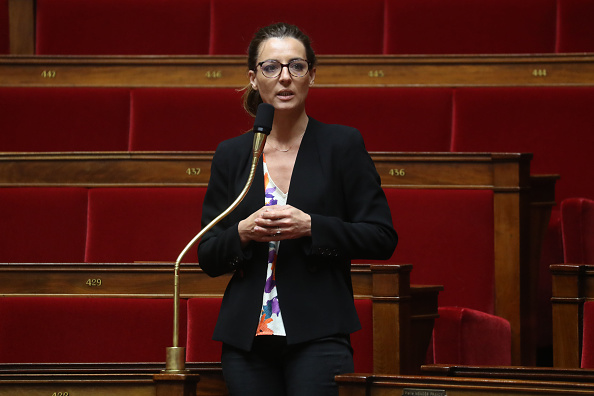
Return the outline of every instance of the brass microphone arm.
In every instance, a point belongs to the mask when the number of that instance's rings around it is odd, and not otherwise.
[[[255,133],[254,136],[252,162],[248,179],[243,189],[237,198],[227,209],[214,219],[195,236],[186,246],[179,255],[175,263],[174,270],[174,294],[173,347],[167,348],[166,368],[163,372],[181,372],[185,371],[185,347],[179,347],[179,321],[180,289],[179,278],[180,264],[183,258],[188,251],[202,236],[236,208],[244,198],[249,190],[253,181],[259,159],[261,155],[268,135],[264,133]]]

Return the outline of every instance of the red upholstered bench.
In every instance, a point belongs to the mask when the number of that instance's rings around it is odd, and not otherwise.
[[[364,138],[368,151],[405,151],[446,152],[450,150],[452,115],[452,89],[437,88],[315,88],[310,90],[307,107],[308,114],[322,122],[343,124],[359,128]],[[333,103],[337,103],[339,97],[340,105]]]
[[[447,1],[435,0],[386,0],[386,37],[384,54],[426,54],[545,53],[554,52],[556,35],[556,0],[484,0],[480,1],[466,0]]]
[[[237,136],[252,129],[254,119],[244,111],[241,104],[241,93],[235,89],[207,88],[192,89],[184,88],[155,88],[153,89],[136,89],[132,91],[131,111],[132,115],[130,133],[130,150],[135,151],[204,151],[215,150],[218,144],[223,140]]]
[[[399,263],[412,262],[414,269],[411,273],[411,283],[425,285],[443,285],[444,289],[439,298],[439,317],[435,323],[435,329],[432,339],[433,344],[428,352],[428,363],[467,364],[511,364],[511,330],[507,321],[494,315],[494,241],[493,192],[489,190],[433,190],[385,189],[392,212],[394,224],[399,233],[399,245],[390,261]],[[491,354],[493,350],[499,351],[496,355]]]
[[[1,297],[0,302],[0,316],[2,320],[0,328],[0,362],[5,363],[93,363],[116,362],[165,362],[166,348],[172,345],[173,305],[170,299],[79,298],[39,297]],[[186,300],[180,302],[180,323],[186,324]],[[185,326],[180,326],[180,345],[185,345],[186,334]]]
[[[125,89],[95,88],[35,88],[15,87],[13,88],[0,88],[0,147],[0,151],[28,152],[71,151],[128,151],[129,111],[129,91]]]
[[[42,55],[191,55],[208,53],[210,21],[210,0],[113,0],[91,1],[63,0],[37,0],[36,15],[36,53]]]
[[[174,262],[186,245],[200,230],[200,221],[205,188],[99,188],[91,189],[89,193],[88,226],[85,262],[110,262],[165,261]],[[184,257],[184,262],[197,262],[195,248]]]
[[[493,192],[489,190],[451,190],[427,189],[419,190],[386,188],[386,194],[392,213],[394,225],[399,234],[399,244],[390,261],[396,263],[413,263],[414,269],[411,273],[411,284],[426,285],[443,285],[444,289],[439,298],[440,306],[459,306],[473,309],[492,314],[494,309],[494,247]]]
[[[594,25],[591,20],[594,14],[594,2],[587,0],[558,0],[558,35],[557,52],[566,52],[570,53],[587,52],[594,52]]]
[[[44,262],[48,263],[57,262],[82,262],[84,258],[87,215],[87,190],[80,188],[0,188],[0,258],[0,262],[29,263]]]
[[[210,54],[215,55],[237,54],[244,55],[251,39],[258,28],[277,22],[285,22],[297,25],[313,39],[312,44],[317,54],[382,54],[383,44],[384,0],[352,0],[348,1],[334,0],[319,1],[315,0],[303,0],[298,5],[288,2],[282,2],[266,5],[260,4],[256,6],[252,3],[241,0],[219,0],[212,3],[211,36]]]
[[[569,198],[561,202],[561,227],[563,240],[564,254],[564,263],[573,264],[594,264],[594,199],[582,198]]]
[[[0,0],[0,54],[10,54],[9,28],[8,5],[8,0]]]
[[[439,317],[435,322],[431,345],[428,354],[428,363],[467,365],[511,365],[511,328],[508,321],[502,318],[472,309],[456,307],[440,307],[438,311]]]
[[[533,174],[560,174],[561,178],[557,183],[556,198],[558,202],[569,197],[594,197],[594,184],[583,181],[594,180],[594,169],[591,165],[592,147],[594,147],[594,113],[591,105],[594,101],[594,87],[507,87],[505,88],[467,88],[457,89],[454,94],[454,117],[452,151],[471,152],[529,152],[535,154],[530,168]]]

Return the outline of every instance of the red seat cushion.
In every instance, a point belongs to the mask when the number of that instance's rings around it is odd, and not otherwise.
[[[576,52],[594,52],[594,24],[591,22],[594,15],[594,3],[590,0],[558,0],[558,52],[567,52],[571,53]]]
[[[479,365],[511,365],[511,328],[508,321],[502,318],[471,309],[455,307],[440,307],[438,311],[439,317],[435,322],[432,340],[433,363],[440,364]]]
[[[0,343],[0,362],[5,363],[45,363],[164,362],[166,357],[166,348],[172,346],[173,322],[173,302],[167,299],[69,298],[39,297],[2,297],[0,301],[0,316],[2,320],[0,327],[0,339],[10,341]],[[186,335],[186,303],[183,299],[180,304],[180,345],[185,345]]]
[[[19,88],[0,88],[0,151],[30,152],[65,151],[128,151],[130,99],[128,89],[94,88]]]
[[[278,2],[274,4],[260,4],[256,6],[252,3],[241,0],[228,0],[226,1],[214,1],[212,5],[212,25],[210,53],[214,55],[229,54],[245,55],[250,41],[257,30],[272,23],[285,22],[297,25],[311,38],[313,47],[317,54],[382,54],[383,40],[384,0],[352,0],[348,1],[334,0],[319,1],[315,0],[304,0],[297,4],[286,2]],[[329,18],[340,23],[329,23]]]
[[[563,239],[564,255],[564,262],[574,264],[594,264],[594,200],[583,198],[569,198],[561,202],[561,226]]]
[[[310,90],[307,107],[308,114],[322,122],[343,124],[359,128],[365,140],[366,148],[370,151],[449,151],[451,139],[452,107],[452,90],[437,88],[315,88]],[[336,100],[340,100],[340,105],[336,105]]]
[[[505,88],[474,88],[456,89],[454,96],[454,119],[452,151],[472,152],[522,152],[535,153],[530,167],[533,174],[560,174],[561,178],[556,183],[556,198],[559,202],[567,197],[594,197],[594,184],[583,181],[594,180],[594,169],[590,162],[594,145],[594,113],[591,105],[594,101],[594,87],[507,87]]]
[[[492,314],[494,313],[494,239],[493,194],[491,190],[429,190],[397,189],[387,188],[385,190],[392,213],[394,226],[399,234],[399,244],[390,261],[396,263],[412,263],[411,284],[432,285],[443,285],[444,289],[439,296],[439,306],[461,306]]]
[[[0,262],[38,263],[83,262],[84,258],[86,235],[87,209],[87,190],[80,188],[0,188],[0,195]]]
[[[555,51],[556,16],[556,0],[456,0],[452,1],[434,0],[386,0],[386,54],[469,54],[492,53],[547,53]]]
[[[355,299],[355,305],[362,328],[358,331],[350,335],[351,343],[354,353],[353,357],[355,372],[360,373],[373,373],[373,316],[372,303],[371,299]]]
[[[157,88],[155,89],[137,89],[132,91],[132,118],[130,134],[130,149],[134,151],[203,151],[214,150],[221,141],[241,134],[252,129],[254,119],[242,108],[241,93],[234,89],[208,88],[191,89],[183,88]]]
[[[220,362],[221,358],[221,342],[212,340],[212,337],[222,302],[222,298],[192,298],[188,300],[188,332],[186,355],[187,361],[192,362]]]
[[[104,188],[90,189],[89,200],[86,262],[128,263],[142,261],[160,261],[175,262],[182,250],[200,230],[201,211],[205,188],[175,188]],[[197,262],[196,245],[184,257],[184,262]]]
[[[37,0],[36,53],[43,55],[188,55],[208,53],[208,43],[210,24],[210,0],[112,0],[90,1],[66,0]]]
[[[0,0],[0,54],[9,54],[10,50],[9,31],[8,3],[8,0]]]

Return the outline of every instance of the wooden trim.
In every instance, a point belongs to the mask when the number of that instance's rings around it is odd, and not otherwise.
[[[10,53],[12,55],[33,55],[35,52],[35,0],[8,0]]]
[[[594,54],[534,54],[530,55],[479,55],[457,56],[452,55],[420,56],[393,55],[347,56],[320,56],[316,76],[316,87],[472,87],[505,86],[594,86]],[[27,87],[185,87],[243,88],[248,82],[245,56],[218,56],[199,55],[191,56],[0,56],[0,86]],[[19,4],[25,0],[11,0],[12,3]],[[539,75],[539,71],[546,71],[546,75]]]

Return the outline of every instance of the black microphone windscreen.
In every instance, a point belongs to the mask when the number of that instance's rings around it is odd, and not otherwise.
[[[261,103],[258,107],[254,123],[254,127],[253,129],[254,133],[263,133],[267,135],[269,134],[272,128],[273,119],[274,115],[274,108],[271,104],[265,103]]]

